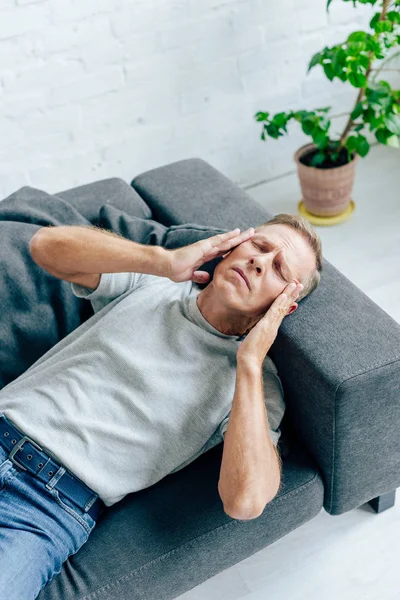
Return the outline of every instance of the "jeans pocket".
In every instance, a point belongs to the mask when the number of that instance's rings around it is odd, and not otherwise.
[[[67,513],[77,521],[85,531],[88,536],[95,527],[96,523],[92,517],[82,509],[76,505],[65,496],[58,491],[57,489],[53,488],[50,493],[59,506],[64,509]]]

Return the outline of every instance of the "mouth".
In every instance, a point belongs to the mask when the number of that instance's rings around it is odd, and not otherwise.
[[[242,270],[238,268],[234,268],[233,270],[235,271],[242,277],[246,284],[249,290],[250,290],[250,287],[249,282],[246,276]]]

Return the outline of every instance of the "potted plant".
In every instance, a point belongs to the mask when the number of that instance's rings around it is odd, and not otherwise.
[[[359,90],[351,113],[339,139],[332,139],[330,133],[331,122],[328,115],[331,107],[277,113],[271,117],[269,112],[256,112],[255,119],[263,124],[261,138],[264,142],[267,136],[277,139],[287,133],[287,125],[291,118],[299,122],[304,133],[312,138],[312,142],[299,148],[294,156],[296,163],[303,199],[299,204],[299,211],[313,223],[325,225],[340,222],[347,218],[354,209],[354,202],[350,199],[354,178],[355,165],[359,157],[366,157],[371,146],[364,134],[368,127],[379,142],[395,148],[400,148],[400,90],[393,90],[388,82],[382,79],[376,82],[373,77],[373,61],[388,58],[392,48],[400,45],[400,0],[343,0],[361,4],[379,5],[379,11],[375,13],[369,24],[372,32],[356,31],[350,34],[344,42],[316,53],[309,63],[308,72],[317,65],[321,65],[327,78],[331,81],[336,77]],[[382,62],[378,72],[385,70]],[[332,0],[327,0],[327,11]]]

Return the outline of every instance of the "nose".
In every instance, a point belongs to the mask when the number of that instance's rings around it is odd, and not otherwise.
[[[250,257],[250,264],[254,266],[256,271],[258,275],[269,269],[273,270],[273,262],[275,258],[274,254],[270,252],[265,252],[262,256]],[[299,283],[298,279],[294,279],[295,283]]]
[[[259,274],[268,269],[269,268],[273,268],[273,264],[274,257],[272,253],[268,253],[266,251],[262,257],[258,256],[250,258],[250,262],[254,267],[255,265],[256,272]]]

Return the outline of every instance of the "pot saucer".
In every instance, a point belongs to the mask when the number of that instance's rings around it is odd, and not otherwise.
[[[312,223],[313,225],[328,226],[335,225],[343,222],[350,218],[355,209],[355,204],[353,200],[350,200],[349,206],[341,213],[337,215],[327,216],[321,216],[315,215],[309,212],[306,208],[302,199],[298,204],[299,213]]]

